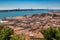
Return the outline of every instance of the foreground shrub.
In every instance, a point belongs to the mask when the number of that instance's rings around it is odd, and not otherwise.
[[[0,35],[0,40],[10,40],[10,35],[14,34],[13,33],[13,30],[9,28],[3,28],[5,29],[1,30]]]
[[[50,27],[49,29],[42,31],[43,34],[45,38],[43,39],[48,40],[60,40],[60,28],[54,28]]]
[[[10,40],[25,40],[25,35],[23,34],[18,34],[20,35],[12,36]]]

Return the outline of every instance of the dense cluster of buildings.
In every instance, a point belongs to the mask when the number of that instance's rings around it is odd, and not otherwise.
[[[7,17],[2,19],[2,21],[0,21],[0,23],[7,25],[4,27],[12,28],[14,31],[14,35],[21,34],[25,34],[26,36],[26,40],[30,40],[31,37],[35,39],[44,38],[43,33],[42,35],[41,31],[46,29],[52,26],[56,28],[59,27],[60,27],[60,12],[47,12],[49,13],[36,14],[24,16],[17,16],[10,18],[12,17]]]

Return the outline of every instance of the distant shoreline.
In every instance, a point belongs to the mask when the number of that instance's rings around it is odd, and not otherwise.
[[[54,11],[54,9],[13,9],[9,10],[0,10],[0,12],[8,12],[19,11],[34,11],[41,10],[45,10]],[[58,11],[60,11],[59,9]]]
[[[0,10],[0,12],[7,12],[18,11],[30,11],[41,10],[49,10],[47,9],[12,9],[10,10]]]

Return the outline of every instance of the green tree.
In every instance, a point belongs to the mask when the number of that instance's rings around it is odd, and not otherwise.
[[[24,34],[20,34],[12,37],[11,38],[10,40],[25,40],[25,35]]]
[[[1,30],[0,36],[0,40],[9,40],[10,39],[10,35],[14,34],[13,33],[13,30],[10,28],[3,28],[5,29]]]
[[[52,28],[52,27],[48,29],[43,31],[42,32],[46,40],[59,40],[60,36],[60,32],[59,27],[57,31],[56,28]]]
[[[59,27],[56,33],[56,39],[59,40],[60,40],[60,29]]]

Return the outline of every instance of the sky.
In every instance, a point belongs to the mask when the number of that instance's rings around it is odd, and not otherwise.
[[[30,8],[35,9],[60,9],[60,0],[0,0],[0,10],[11,9],[19,9],[17,8],[22,9],[32,9]]]

